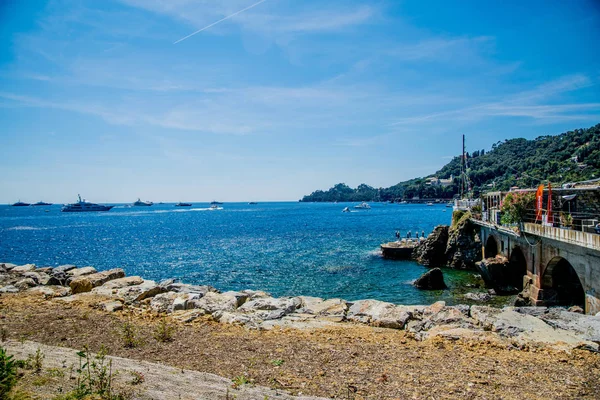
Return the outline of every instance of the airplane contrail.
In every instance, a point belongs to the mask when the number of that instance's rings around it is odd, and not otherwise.
[[[258,5],[266,1],[267,0],[262,0],[236,12],[221,19],[202,28],[176,41],[172,44],[176,44],[193,36],[221,22],[237,15]]]

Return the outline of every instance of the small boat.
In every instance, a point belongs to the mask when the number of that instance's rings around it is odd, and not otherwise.
[[[30,206],[30,203],[21,202],[20,200],[17,202],[10,205],[12,206],[19,207],[26,206]]]
[[[85,212],[104,211],[108,211],[115,206],[109,206],[92,203],[85,201],[85,199],[82,200],[81,196],[78,194],[78,202],[64,205],[61,209],[62,212]]]
[[[221,205],[224,203],[216,201],[213,201],[209,204],[214,205]]]
[[[175,207],[190,207],[193,205],[190,203],[180,202],[176,204],[175,203]]]
[[[31,205],[34,206],[51,206],[52,204],[53,203],[48,203],[41,201],[38,202]]]
[[[139,197],[138,200],[133,203],[133,206],[151,206],[155,203],[148,201],[141,201]]]
[[[371,207],[365,202],[362,203],[353,207],[356,209],[370,209]]]
[[[428,206],[433,206],[433,203],[432,202],[428,202],[427,205]]]
[[[408,202],[406,201],[402,201],[398,204],[408,204]]]
[[[344,212],[350,212],[352,211],[348,208],[350,207],[346,207],[341,211]]]
[[[211,210],[216,210],[220,209],[217,204],[213,204],[208,208]]]
[[[250,202],[247,204],[251,205],[255,205],[259,203],[255,202]]]

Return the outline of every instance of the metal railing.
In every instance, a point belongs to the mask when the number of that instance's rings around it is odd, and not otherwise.
[[[553,211],[551,215],[544,209],[538,217],[538,213],[533,209],[528,209],[521,223],[529,223],[552,227],[572,230],[590,233],[600,233],[600,215],[588,213],[559,211]],[[498,209],[493,208],[480,212],[473,212],[474,219],[500,226],[510,226],[519,224],[502,224],[502,212]]]

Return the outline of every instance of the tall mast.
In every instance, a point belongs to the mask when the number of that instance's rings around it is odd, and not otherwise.
[[[461,168],[460,187],[461,195],[461,199],[464,198],[465,175],[465,136],[463,133],[462,138],[462,147]]]

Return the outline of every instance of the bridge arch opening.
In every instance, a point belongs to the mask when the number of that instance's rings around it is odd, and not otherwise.
[[[580,280],[575,270],[572,266],[565,258],[559,257],[554,257],[548,264],[542,278],[542,286],[545,290],[550,289],[555,292],[555,296],[551,303],[557,305],[570,306],[577,305],[585,309],[585,293]]]
[[[521,249],[517,246],[512,250],[509,262],[507,268],[506,279],[508,284],[513,287],[520,291],[523,290],[523,278],[527,273],[527,262],[525,257]]]
[[[486,242],[484,251],[485,255],[485,258],[489,258],[494,257],[498,254],[498,245],[496,240],[493,236],[489,236]]]

